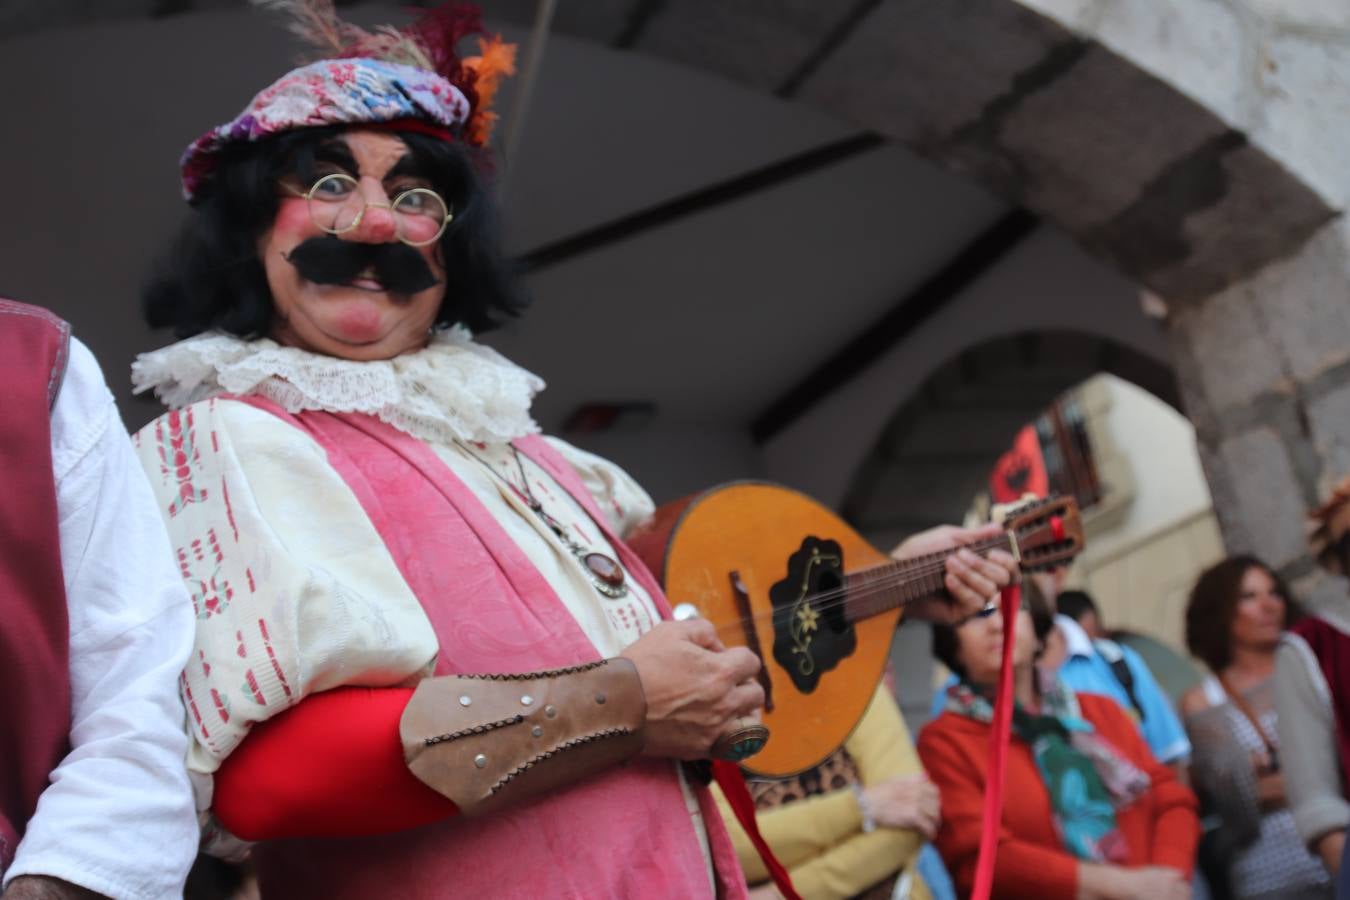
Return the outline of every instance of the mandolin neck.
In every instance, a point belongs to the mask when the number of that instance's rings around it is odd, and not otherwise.
[[[890,611],[922,598],[941,593],[945,590],[945,560],[962,548],[948,550],[892,562],[850,573],[846,577],[847,598],[844,603],[844,614],[847,621],[854,622]],[[1011,547],[1009,537],[1005,534],[964,546],[985,558],[993,550],[1009,551]]]

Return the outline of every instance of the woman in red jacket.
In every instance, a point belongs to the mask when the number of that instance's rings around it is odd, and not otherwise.
[[[1127,713],[1109,698],[1063,690],[1052,676],[1038,675],[1035,662],[1054,623],[1041,603],[1025,601],[1017,617],[1013,654],[1015,707],[993,893],[994,898],[1034,897],[1038,900],[1183,900],[1190,897],[1189,881],[1199,832],[1194,795],[1152,756]],[[958,626],[935,627],[934,651],[962,680],[950,690],[947,709],[923,731],[917,747],[924,765],[941,794],[943,823],[935,842],[962,892],[971,888],[980,840],[983,798],[987,777],[992,696],[1001,658],[1003,619],[992,607]]]

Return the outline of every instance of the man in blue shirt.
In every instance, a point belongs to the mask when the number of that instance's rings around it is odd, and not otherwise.
[[[1135,718],[1143,736],[1157,759],[1165,764],[1185,764],[1190,754],[1190,743],[1177,715],[1168,698],[1138,653],[1128,647],[1107,639],[1092,640],[1078,622],[1063,614],[1055,616],[1056,626],[1065,638],[1066,659],[1059,671],[1059,678],[1063,684],[1078,693],[1095,693],[1111,697]]]

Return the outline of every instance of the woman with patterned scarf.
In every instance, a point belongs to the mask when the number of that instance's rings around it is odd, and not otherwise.
[[[1014,712],[993,897],[1083,900],[1179,900],[1190,896],[1189,882],[1199,831],[1194,798],[1166,766],[1156,762],[1127,714],[1112,699],[1090,694],[1076,695],[1039,671],[1035,663],[1054,624],[1048,610],[1028,591],[1016,619],[1013,648]],[[935,626],[934,653],[962,680],[950,689],[946,711],[923,730],[917,747],[924,766],[942,794],[942,825],[935,841],[961,892],[969,891],[979,850],[983,796],[988,772],[991,699],[1000,667],[1004,622],[993,606],[956,626]]]

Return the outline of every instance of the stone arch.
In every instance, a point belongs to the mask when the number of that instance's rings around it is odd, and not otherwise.
[[[1261,552],[1316,603],[1344,596],[1344,589],[1315,571],[1303,538],[1303,515],[1350,466],[1350,229],[1341,215],[1350,199],[1350,177],[1337,150],[1347,140],[1346,104],[1350,102],[1350,10],[1332,5],[1296,9],[1262,0],[1120,3],[1109,0],[973,0],[967,3],[929,3],[922,0],[830,0],[810,3],[733,0],[716,5],[650,0],[630,7],[617,44],[694,65],[823,109],[910,147],[1055,223],[1090,253],[1163,298],[1178,379],[1228,550]],[[810,445],[802,431],[849,422],[853,383],[767,448],[771,472]],[[837,477],[819,485],[837,502],[843,490]]]
[[[1340,209],[1346,184],[1334,141],[1317,153],[1296,144],[1323,134],[1340,117],[1334,100],[1312,111],[1296,89],[1329,87],[1318,66],[1334,66],[1350,32],[1350,12],[1327,9],[1286,12],[1268,0],[1181,3],[1165,0],[1123,4],[1110,0],[970,0],[954,4],[916,0],[598,0],[559,6],[555,29],[621,50],[648,54],[723,76],[786,100],[807,104],[920,153],[1048,219],[1133,280],[1174,301],[1206,297],[1291,254]],[[76,0],[51,0],[0,15],[0,36],[95,19],[169,16],[242,7],[242,0],[125,0],[92,9]],[[486,6],[493,19],[528,26],[535,20],[535,0],[496,0]],[[1298,68],[1307,82],[1288,84],[1284,71]],[[1332,79],[1333,97],[1344,80]]]
[[[715,4],[657,1],[609,5],[610,19],[594,11],[562,16],[561,27],[718,74],[822,110],[890,138],[1044,216],[1128,277],[1173,301],[1205,297],[1292,253],[1336,213],[1334,206],[1243,126],[1255,115],[1246,96],[1260,64],[1265,22],[1245,4],[1127,4],[1062,0],[974,0],[957,4],[915,0],[828,0],[808,3],[729,0]]]

